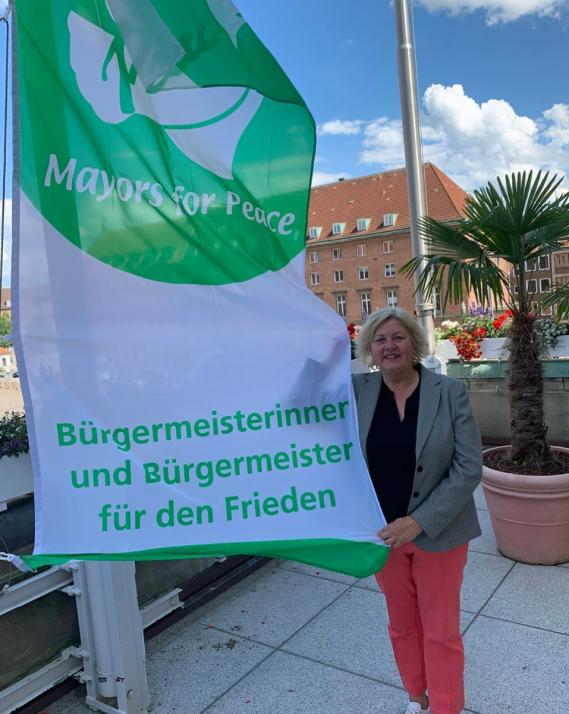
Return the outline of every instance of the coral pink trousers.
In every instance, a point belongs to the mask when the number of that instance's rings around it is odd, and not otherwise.
[[[460,629],[460,592],[467,555],[467,544],[445,552],[430,552],[422,550],[412,543],[392,549],[387,563],[376,578],[381,589],[385,594],[389,617],[388,629],[395,657],[404,687],[410,696],[419,696],[427,690],[432,714],[460,714],[464,705],[464,652]]]

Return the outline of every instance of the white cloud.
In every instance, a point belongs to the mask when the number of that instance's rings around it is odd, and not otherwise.
[[[422,5],[432,12],[445,11],[453,15],[458,15],[464,13],[471,13],[479,10],[485,12],[487,24],[492,25],[514,21],[523,17],[536,15],[540,17],[551,17],[559,19],[569,10],[569,0],[418,0]]]
[[[355,120],[345,121],[337,119],[334,119],[318,125],[317,131],[319,136],[330,135],[356,135],[360,133],[362,126],[366,123],[361,120]]]
[[[380,163],[387,168],[401,167],[404,151],[402,130],[400,121],[381,117],[371,122],[365,127],[361,153],[359,159],[363,163]]]
[[[2,287],[10,287],[11,265],[11,246],[11,223],[12,199],[6,199],[5,214],[4,248],[4,252],[2,276]],[[1,200],[0,202],[0,211],[1,209]]]
[[[423,97],[423,152],[425,160],[433,162],[468,191],[504,173],[527,169],[541,169],[569,175],[569,104],[556,104],[536,118],[519,115],[509,103],[498,98],[479,103],[465,93],[461,84],[448,87],[436,84],[428,88]],[[383,171],[404,165],[404,156],[401,121],[383,117],[367,124],[364,129],[359,162],[367,164],[376,164]]]
[[[312,185],[315,186],[324,184],[328,183],[337,182],[341,178],[349,178],[349,174],[345,172],[331,173],[326,172],[314,171],[312,179]]]

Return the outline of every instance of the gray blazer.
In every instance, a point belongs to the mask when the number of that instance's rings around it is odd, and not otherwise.
[[[421,367],[420,398],[416,442],[416,468],[408,513],[419,523],[423,530],[415,540],[416,545],[427,551],[443,551],[460,546],[481,533],[472,493],[481,480],[482,462],[481,439],[464,385],[460,382]],[[354,390],[356,398],[361,447],[367,464],[366,443],[379,395],[382,378],[379,372],[353,375]]]

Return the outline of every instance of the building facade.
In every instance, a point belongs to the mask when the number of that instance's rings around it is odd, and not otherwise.
[[[9,316],[11,313],[11,288],[2,288],[0,296],[0,314],[7,313]]]
[[[412,313],[415,307],[414,280],[405,277],[398,271],[412,256],[406,170],[399,169],[354,179],[348,179],[312,188],[309,206],[306,249],[306,282],[310,289],[348,322],[362,323],[373,310],[386,306],[400,306]],[[424,167],[428,215],[442,221],[458,221],[462,215],[466,192],[435,166],[428,162]],[[451,318],[460,314],[460,306],[448,305],[443,317],[439,298],[435,296],[438,318]]]

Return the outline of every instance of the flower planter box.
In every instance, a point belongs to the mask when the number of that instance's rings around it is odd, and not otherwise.
[[[507,360],[509,357],[509,353],[505,346],[506,338],[484,338],[480,344],[480,348],[482,355],[480,359],[486,360],[488,359]],[[436,346],[436,354],[448,360],[458,360],[459,356],[454,343],[449,340],[440,340]],[[562,358],[569,358],[569,334],[558,338],[555,349],[551,350],[545,357]]]
[[[7,502],[33,492],[33,479],[30,455],[28,453],[13,457],[2,457],[0,460],[0,510],[6,506]]]

